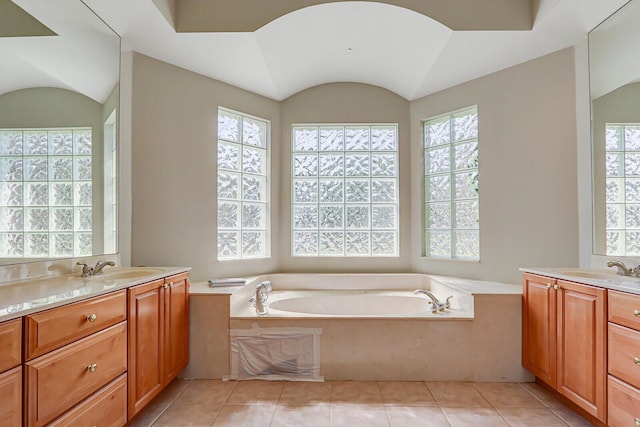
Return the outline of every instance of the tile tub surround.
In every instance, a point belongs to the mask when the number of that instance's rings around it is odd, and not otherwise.
[[[210,380],[176,380],[131,423],[131,427],[157,427],[183,425],[245,427],[254,426],[275,427],[286,426],[331,427],[346,426],[417,427],[518,426],[560,426],[584,427],[592,425],[565,406],[551,393],[534,383],[406,382],[372,382],[330,381],[318,383],[249,381],[242,382]]]
[[[305,327],[322,329],[320,349],[320,374],[328,380],[431,380],[462,381],[530,381],[533,377],[521,365],[521,286],[419,274],[271,274],[248,278],[247,286],[218,290],[197,282],[191,284],[191,316],[199,318],[192,325],[207,323],[209,328],[191,327],[192,360],[183,376],[187,378],[218,379],[229,373],[229,357],[220,353],[220,348],[228,345],[228,329],[247,329],[253,327]],[[457,318],[433,315],[428,311],[429,317],[381,317],[351,318],[285,315],[257,316],[248,301],[255,289],[256,284],[264,280],[271,280],[275,292],[285,289],[307,292],[312,288],[400,290],[430,289],[441,299],[453,294],[455,303],[460,310],[473,315]],[[220,309],[224,309],[228,300],[231,316],[227,323],[218,316]],[[222,292],[227,300],[218,298]]]

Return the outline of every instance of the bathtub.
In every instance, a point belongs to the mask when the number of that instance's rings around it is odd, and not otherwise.
[[[277,328],[307,328],[320,331],[320,373],[326,380],[445,381],[530,381],[533,376],[521,366],[521,306],[522,288],[520,284],[505,284],[421,274],[271,274],[250,278],[246,286],[231,295],[229,328],[233,332]],[[271,281],[273,288],[267,301],[268,315],[258,315],[249,300],[255,292],[256,284],[266,280]],[[427,296],[413,293],[417,289],[429,290],[441,301],[453,294],[451,309],[433,314]]]

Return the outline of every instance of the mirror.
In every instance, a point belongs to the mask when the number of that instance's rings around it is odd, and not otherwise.
[[[640,57],[637,53],[640,48],[640,0],[631,0],[589,34],[589,61],[591,108],[593,206],[593,230],[594,254],[613,256],[640,256]]]
[[[120,38],[80,0],[0,0],[0,264],[5,264],[117,253],[117,143],[119,96]]]

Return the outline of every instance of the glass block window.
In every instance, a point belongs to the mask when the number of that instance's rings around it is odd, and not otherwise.
[[[426,228],[425,253],[426,257],[479,260],[479,185],[478,176],[478,119],[477,106],[464,110],[431,119],[423,123],[424,147],[425,195],[425,224]]]
[[[606,208],[606,254],[622,256],[640,256],[640,124],[635,124],[606,124],[605,131]]]
[[[373,124],[361,125],[341,124],[319,125],[295,125],[292,129],[292,256],[398,256],[398,132],[396,124]]]
[[[92,254],[92,132],[90,128],[66,128],[62,129],[0,129],[0,258],[28,258],[86,256]]]
[[[218,228],[218,260],[232,260],[252,258],[264,258],[269,256],[269,236],[268,232],[269,218],[269,199],[268,190],[269,162],[268,139],[269,125],[267,121],[220,108],[218,112],[218,134],[217,157],[218,165],[217,186]]]

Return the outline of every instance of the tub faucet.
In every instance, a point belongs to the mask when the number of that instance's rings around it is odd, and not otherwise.
[[[256,287],[255,291],[255,295],[249,300],[255,307],[256,313],[259,315],[266,315],[268,312],[267,308],[264,303],[269,298],[269,293],[272,289],[272,285],[270,281],[264,281],[259,283]]]
[[[634,276],[638,277],[639,272],[638,267],[632,269],[627,267],[624,263],[625,262],[619,261],[614,260],[607,263],[607,267],[616,267],[616,274],[620,274],[622,276]]]
[[[427,296],[432,300],[428,302],[431,304],[432,313],[437,313],[440,311],[442,312],[450,308],[451,304],[450,301],[454,296],[449,296],[444,302],[437,299],[434,294],[428,291],[422,289],[414,290],[414,294],[423,294]]]

